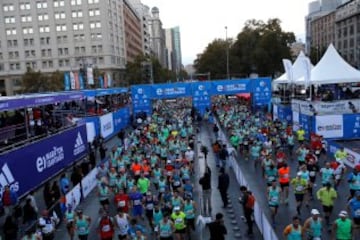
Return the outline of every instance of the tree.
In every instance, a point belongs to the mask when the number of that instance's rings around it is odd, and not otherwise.
[[[64,76],[62,72],[57,71],[49,74],[45,74],[40,71],[35,72],[30,68],[29,67],[24,75],[23,74],[22,81],[22,92],[25,93],[34,93],[43,92],[56,91],[60,91],[64,89],[64,84],[63,82]]]

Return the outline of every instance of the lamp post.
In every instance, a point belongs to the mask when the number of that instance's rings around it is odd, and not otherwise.
[[[228,43],[227,30],[227,26],[225,26],[226,43],[226,67],[227,75],[227,79],[230,79],[229,64],[229,47]]]

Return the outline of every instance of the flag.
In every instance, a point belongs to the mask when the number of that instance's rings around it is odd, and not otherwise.
[[[102,76],[99,76],[98,79],[100,84],[100,88],[104,88],[104,80]]]
[[[293,78],[292,64],[290,60],[288,59],[282,59],[286,75],[287,75],[287,78],[288,82],[293,83],[294,79]]]
[[[65,91],[69,91],[70,89],[70,72],[64,72],[64,87]]]
[[[74,72],[75,85],[75,89],[78,90],[80,89],[79,80],[79,73],[78,72]]]
[[[82,73],[80,71],[79,73],[79,79],[80,89],[83,90],[84,88],[84,77]]]
[[[94,79],[93,72],[93,68],[89,67],[87,69],[87,81],[89,85],[94,85]]]
[[[311,63],[309,58],[308,57],[304,57],[303,59],[302,57],[304,72],[304,76],[305,90],[311,83]]]
[[[70,72],[70,76],[71,90],[74,90],[75,88],[75,77],[73,72]]]
[[[111,73],[110,75],[110,73],[107,73],[107,75],[108,87],[111,87],[112,83]]]
[[[108,77],[106,73],[104,75],[104,88],[107,88],[108,86]]]

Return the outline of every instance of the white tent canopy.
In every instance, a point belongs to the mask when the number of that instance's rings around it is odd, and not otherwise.
[[[292,67],[292,71],[293,79],[294,81],[304,76],[305,74],[305,70],[303,66],[303,61],[302,59],[306,57],[302,50],[300,52],[297,58],[293,64]],[[286,73],[285,73],[273,81],[274,84],[277,84],[290,83],[292,82],[290,78],[289,80]],[[313,67],[312,64],[311,66]]]
[[[360,82],[360,71],[356,69],[349,64],[341,57],[332,44],[331,43],[323,56],[316,66],[311,70],[310,84],[318,84],[316,85],[325,84],[332,84],[345,83]],[[305,84],[304,77],[301,77],[294,82],[300,85]]]

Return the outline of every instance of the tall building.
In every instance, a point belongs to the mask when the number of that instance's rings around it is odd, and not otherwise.
[[[162,26],[162,22],[161,22],[159,14],[159,10],[157,7],[153,7],[151,11],[151,16],[149,21],[150,35],[150,39],[151,55],[152,55],[158,59],[162,67],[166,67],[166,55],[165,36],[165,32]]]
[[[144,53],[143,48],[142,22],[142,17],[128,1],[124,0],[124,26],[125,40],[126,58],[126,62],[130,62],[134,61],[136,57]]]
[[[173,28],[165,29],[165,34],[166,50],[167,68],[175,73],[176,73],[177,79],[182,67],[181,48],[180,29],[178,26]]]
[[[35,1],[25,0],[21,1],[7,0],[2,0],[0,4],[0,91],[8,95],[16,94],[20,89],[21,77],[27,68],[48,73],[58,70],[63,71],[79,70],[80,67],[89,66],[96,67],[100,70],[111,74],[114,84],[118,85],[123,77],[126,61],[141,51],[138,47],[143,48],[139,41],[142,36],[138,31],[142,28],[141,21],[126,0],[107,1],[101,0],[39,0]],[[135,42],[131,41],[135,38]]]

